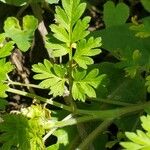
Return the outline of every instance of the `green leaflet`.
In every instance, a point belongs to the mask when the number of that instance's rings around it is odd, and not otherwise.
[[[50,56],[57,57],[58,57],[66,55],[69,51],[69,49],[66,44],[54,43],[46,42],[46,47],[50,55]],[[50,49],[53,48],[53,50]]]
[[[86,37],[90,32],[87,30],[86,29],[88,28],[90,20],[90,17],[86,17],[81,20],[78,20],[78,21],[75,26],[72,33],[72,43],[76,42]]]
[[[6,62],[6,60],[4,59],[0,59],[0,82],[2,82],[6,80],[7,79],[6,74],[7,76],[7,73],[11,72],[13,68],[10,62]]]
[[[129,16],[129,8],[126,4],[122,3],[119,3],[115,8],[115,4],[111,1],[107,1],[109,2],[105,3],[104,8],[104,20],[106,27],[114,26],[124,24],[128,18]]]
[[[54,37],[61,41],[65,43],[69,43],[69,35],[67,31],[60,25],[56,25],[54,24],[50,26],[50,27],[52,31],[53,33],[54,31]]]
[[[69,46],[68,44],[76,42],[85,37],[89,34],[89,31],[85,30],[87,29],[89,25],[90,17],[86,17],[81,20],[80,18],[84,11],[85,11],[86,5],[85,3],[80,3],[80,0],[64,0],[62,1],[63,9],[60,7],[56,7],[56,12],[55,17],[58,24],[59,25],[54,25],[54,24],[50,26],[51,30],[54,34],[54,37],[61,41],[65,43]]]
[[[150,148],[150,117],[148,114],[147,116],[143,116],[140,118],[142,123],[142,127],[147,131],[144,132],[140,130],[139,131],[138,129],[136,133],[132,132],[126,132],[125,134],[128,138],[131,141],[127,142],[129,141],[125,142],[120,142],[121,146],[122,146],[127,150],[149,150]]]
[[[73,77],[74,79],[72,89],[72,95],[74,99],[75,100],[79,99],[77,100],[85,101],[85,100],[87,96],[90,97],[94,98],[96,97],[96,93],[94,89],[96,89],[101,82],[105,76],[103,73],[103,75],[99,75],[99,71],[98,69],[94,69],[90,71],[88,74],[86,70],[75,70],[73,73]]]
[[[6,42],[5,39],[5,34],[3,33],[1,34],[0,35],[0,58],[3,58],[10,55],[12,50],[13,50],[14,46],[13,47],[14,43],[15,42],[9,41],[11,42]]]
[[[38,74],[34,75],[34,79],[43,80],[40,84],[41,87],[46,88],[50,88],[50,93],[48,94],[53,94],[54,97],[58,96],[62,96],[64,94],[65,90],[66,86],[65,88],[65,82],[68,80],[65,78],[66,72],[67,72],[65,67],[63,65],[59,65],[55,64],[54,65],[49,61],[45,59],[44,62],[44,64],[40,63],[36,64],[31,67],[33,67],[32,70],[36,73]]]
[[[74,25],[79,19],[85,10],[86,6],[86,4],[84,3],[80,3],[80,0],[63,0],[62,3],[63,8],[66,14],[68,19],[69,27],[67,30],[69,31],[70,28],[73,28]],[[60,15],[59,13],[58,15]]]
[[[8,85],[6,84],[4,84],[0,82],[0,97],[4,98],[8,96],[7,95],[5,92],[7,91],[8,87]]]
[[[0,97],[4,98],[7,97],[7,94],[5,93],[8,88],[8,85],[3,83],[7,78],[6,74],[7,75],[10,71],[11,72],[13,68],[10,62],[6,62],[6,60],[4,59],[0,59]]]
[[[78,44],[77,42],[77,47],[74,57],[73,57],[75,61],[76,61],[79,66],[85,69],[87,69],[87,65],[90,65],[94,63],[93,59],[88,56],[94,56],[100,53],[101,51],[101,50],[97,48],[100,47],[102,45],[101,42],[101,38],[97,38],[95,39],[92,37],[90,38],[86,41],[85,39],[81,40]]]
[[[26,51],[28,50],[31,45],[32,39],[34,35],[34,31],[36,30],[38,24],[38,20],[33,16],[30,16],[28,15],[23,18],[23,23],[22,28],[19,24],[19,20],[14,17],[8,17],[4,24],[4,29],[6,37],[8,37],[12,39],[17,45],[20,50],[25,52]]]

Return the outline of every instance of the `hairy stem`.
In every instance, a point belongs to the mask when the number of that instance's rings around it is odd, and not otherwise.
[[[146,102],[141,104],[136,104],[132,106],[122,107],[123,108],[118,108],[107,110],[99,110],[95,111],[89,110],[76,109],[76,114],[83,114],[88,116],[88,119],[90,116],[92,121],[94,119],[92,118],[97,118],[101,120],[104,120],[110,118],[118,118],[124,115],[139,111],[140,111],[150,106],[150,102]],[[41,101],[55,106],[71,112],[72,112],[72,108],[63,104],[50,100],[52,99],[44,98],[42,97],[34,94],[19,90],[10,88],[6,90],[8,91],[6,92],[9,92],[20,95],[35,99],[37,99]]]
[[[22,86],[35,88],[42,89],[44,89],[38,85],[32,84],[28,84],[24,83],[16,82],[9,80],[11,81],[4,81],[5,83],[13,85],[17,85]]]
[[[44,98],[35,94],[30,93],[23,91],[11,88],[7,89],[7,92],[9,92],[20,95],[34,99],[40,100],[41,101],[55,106],[59,108],[62,108],[63,109],[71,112],[72,110],[70,107],[60,103],[53,101],[51,100],[53,99]]]

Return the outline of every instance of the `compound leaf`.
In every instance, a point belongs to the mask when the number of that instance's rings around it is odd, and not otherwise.
[[[53,94],[54,97],[58,96],[62,96],[64,94],[65,90],[65,83],[67,80],[65,77],[66,72],[67,72],[65,67],[61,65],[54,64],[54,65],[49,61],[45,59],[44,62],[44,64],[40,63],[33,65],[33,69],[32,70],[37,73],[39,74],[34,75],[34,79],[43,80],[40,84],[41,87],[46,88],[50,88],[50,90],[51,90],[49,94]]]
[[[96,93],[94,89],[96,89],[101,82],[105,76],[106,75],[99,75],[99,71],[98,69],[95,69],[91,70],[87,75],[87,71],[85,70],[77,70],[73,72],[73,77],[74,79],[72,89],[72,95],[75,100],[78,100],[76,99],[83,101],[85,101],[86,97],[91,97],[95,98],[96,97]]]
[[[74,60],[76,61],[79,66],[85,69],[87,69],[87,65],[90,65],[94,63],[93,59],[88,56],[94,56],[100,53],[101,51],[101,50],[97,48],[101,46],[101,38],[97,38],[95,39],[92,37],[90,38],[86,41],[85,39],[81,40],[78,44],[77,42],[77,48],[74,56]]]
[[[36,29],[38,24],[38,20],[33,16],[30,16],[28,15],[23,18],[23,26],[22,28],[19,24],[18,18],[17,20],[15,17],[8,17],[4,24],[4,29],[6,36],[7,37],[11,38],[17,45],[20,50],[24,51],[24,52],[28,50],[31,45],[32,40],[34,33],[34,32]]]
[[[63,8],[59,7],[60,6],[56,7],[56,11],[55,18],[58,25],[54,25],[54,24],[50,26],[52,32],[54,33],[54,37],[63,42],[68,44],[71,43],[77,42],[79,40],[85,37],[89,34],[89,31],[86,31],[89,25],[90,17],[86,17],[81,20],[80,18],[84,11],[85,11],[86,5],[85,3],[80,3],[80,0],[63,0],[62,3]]]

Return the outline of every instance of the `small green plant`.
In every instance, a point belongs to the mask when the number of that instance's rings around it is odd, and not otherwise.
[[[146,93],[150,91],[149,50],[149,28],[150,18],[145,18],[138,22],[134,16],[131,23],[125,23],[130,16],[129,8],[125,3],[121,2],[116,5],[113,1],[109,1],[104,4],[104,11],[103,20],[106,28],[90,33],[89,29],[91,17],[85,15],[86,3],[79,0],[62,0],[55,10],[55,22],[49,26],[50,33],[46,35],[42,32],[45,28],[42,21],[42,8],[46,8],[53,13],[48,4],[58,3],[58,0],[32,1],[23,0],[21,1],[9,1],[1,0],[1,2],[17,6],[22,6],[20,11],[18,17],[8,17],[4,23],[4,33],[0,33],[0,149],[5,150],[17,149],[20,150],[74,150],[99,149],[103,150],[107,147],[111,148],[114,144],[119,143],[121,138],[114,139],[114,141],[108,141],[108,132],[104,132],[112,123],[116,125],[120,133],[127,131],[135,130],[138,125],[138,119],[143,110],[147,112],[150,106],[150,102],[147,100]],[[36,44],[35,33],[38,29],[41,34],[43,42],[49,57],[31,65],[30,71],[33,78],[31,85],[29,81],[19,82],[12,78],[14,71],[18,66],[14,65],[10,59],[16,49],[24,54],[29,54],[33,49]],[[142,125],[146,132],[139,130],[136,133],[126,132],[126,136],[133,142],[121,142],[122,146],[127,149],[147,149],[143,146],[149,146],[149,116],[145,117],[141,117]],[[24,99],[31,99],[31,105],[17,110],[12,110],[8,113],[6,110],[8,104],[7,100],[13,95],[19,95],[24,97]],[[102,48],[108,51],[109,55],[116,63],[108,61],[94,64],[95,57],[99,58],[102,52]],[[23,16],[22,22],[19,18],[22,11],[28,7],[30,5],[35,17],[32,15]],[[142,5],[149,11],[148,1],[141,0]],[[45,98],[42,92],[47,93]],[[34,88],[41,92],[34,91]],[[22,68],[21,73],[23,74]]]

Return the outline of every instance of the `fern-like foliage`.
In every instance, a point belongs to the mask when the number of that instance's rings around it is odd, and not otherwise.
[[[49,53],[53,57],[61,57],[65,55],[69,55],[68,62],[64,65],[57,64],[53,64],[47,60],[44,60],[44,64],[39,63],[39,64],[34,65],[32,70],[38,74],[34,75],[34,78],[42,81],[40,84],[42,87],[50,89],[50,94],[54,96],[64,96],[65,91],[69,91],[73,95],[74,100],[78,99],[79,100],[85,101],[86,97],[96,97],[95,88],[100,84],[102,79],[103,79],[104,75],[99,75],[99,69],[91,70],[91,72],[87,72],[88,66],[94,64],[92,56],[98,55],[102,51],[98,48],[102,45],[101,42],[101,38],[95,38],[91,37],[88,39],[84,39],[90,32],[87,30],[89,26],[90,17],[85,17],[81,19],[80,18],[84,12],[86,7],[86,3],[81,3],[80,0],[62,0],[62,8],[58,6],[56,8],[56,12],[55,16],[56,24],[50,25],[50,28],[53,33],[53,38],[48,36],[46,43],[46,47]],[[78,70],[82,70],[81,72]]]
[[[143,116],[140,118],[142,123],[143,124],[141,124],[143,128],[146,131],[137,130],[137,132],[136,133],[132,132],[126,132],[125,134],[130,141],[122,142],[120,142],[121,146],[124,146],[122,147],[126,149],[124,150],[149,150],[150,148],[150,115],[146,115],[148,116]]]

